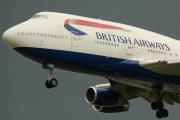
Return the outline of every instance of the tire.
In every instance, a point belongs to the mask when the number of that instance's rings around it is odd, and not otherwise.
[[[157,102],[152,102],[151,104],[151,108],[154,110],[157,110]]]
[[[162,116],[166,118],[167,116],[168,118],[169,112],[165,109],[163,109],[162,112]]]
[[[54,78],[52,78],[49,82],[50,86],[52,87],[56,87],[58,85],[58,81]]]
[[[164,108],[164,104],[162,100],[159,100],[157,103],[157,107],[160,111],[161,110]]]
[[[161,111],[157,111],[156,113],[156,117],[159,119],[161,119],[163,117]]]
[[[52,89],[51,85],[50,85],[48,80],[46,80],[45,84],[46,88],[50,89],[51,87]]]

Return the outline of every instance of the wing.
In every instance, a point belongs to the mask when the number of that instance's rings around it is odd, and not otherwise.
[[[158,73],[162,74],[171,75],[180,76],[180,58],[170,58],[168,59],[151,59],[141,60],[139,64],[140,64],[140,66],[144,68],[152,71]]]
[[[159,97],[161,96],[163,101],[167,103],[167,104],[174,105],[174,101],[175,102],[180,104],[180,95],[175,93],[161,91],[159,95],[159,93],[157,93],[157,90],[151,89],[146,89],[132,86],[116,82],[112,82],[114,83],[111,83],[111,89],[123,95],[124,97],[124,99],[129,100],[140,97],[149,102],[150,103],[154,102],[158,100],[158,96]]]
[[[129,109],[130,105],[128,101],[132,99],[134,99],[140,97],[151,103],[151,107],[153,110],[157,110],[156,115],[159,118],[166,117],[168,116],[168,112],[165,108],[164,110],[164,103],[161,101],[163,101],[171,105],[174,105],[174,101],[175,102],[180,104],[180,98],[178,94],[171,93],[169,92],[159,91],[152,89],[139,88],[139,87],[129,85],[113,81],[109,79],[110,83],[97,85],[93,87],[89,87],[86,92],[86,98],[85,96],[86,101],[92,105],[94,110],[99,112],[108,113],[127,112]]]

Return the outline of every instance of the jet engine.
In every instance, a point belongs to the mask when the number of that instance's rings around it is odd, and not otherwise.
[[[118,105],[122,105],[124,102],[123,96],[115,91],[110,89],[97,87],[92,87],[88,88],[86,92],[86,96],[85,98],[87,102],[95,106],[99,106],[110,107]],[[98,110],[98,107],[97,108]]]

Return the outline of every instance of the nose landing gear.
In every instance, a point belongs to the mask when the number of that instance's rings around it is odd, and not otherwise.
[[[58,81],[54,78],[53,77],[52,75],[55,73],[54,69],[54,65],[52,64],[47,63],[43,63],[43,67],[42,65],[43,68],[48,70],[48,80],[46,80],[45,85],[46,87],[50,89],[51,88],[53,88],[57,86],[58,85]]]

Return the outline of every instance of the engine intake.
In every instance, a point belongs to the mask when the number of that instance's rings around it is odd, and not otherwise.
[[[122,95],[121,95],[114,91],[110,89],[95,87],[92,87],[88,88],[86,92],[86,96],[85,98],[87,102],[93,105],[98,106],[109,106],[122,105],[124,101],[122,98],[123,98]]]

